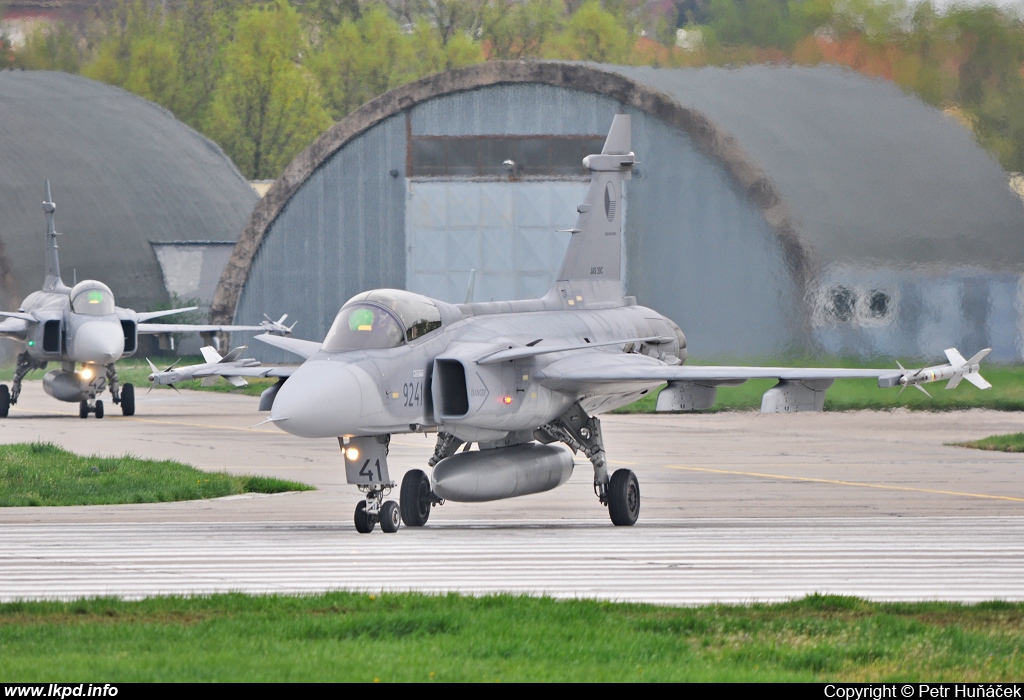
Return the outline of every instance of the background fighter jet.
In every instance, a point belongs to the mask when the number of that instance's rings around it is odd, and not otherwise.
[[[781,381],[763,396],[762,412],[822,410],[825,391],[835,378],[877,377],[880,386],[909,386],[947,379],[949,389],[963,378],[984,389],[989,386],[977,371],[986,350],[967,360],[954,350],[947,351],[950,364],[918,370],[725,367],[685,367],[686,339],[675,322],[625,296],[620,278],[622,186],[634,166],[628,115],[616,115],[602,151],[583,160],[591,172],[591,184],[555,285],[542,299],[453,305],[405,291],[381,289],[357,295],[342,307],[323,343],[263,335],[258,338],[304,358],[299,368],[255,366],[252,360],[217,362],[150,375],[156,384],[198,377],[281,376],[281,380],[263,394],[259,410],[270,410],[270,421],[287,432],[306,438],[338,437],[344,456],[347,479],[367,494],[354,513],[357,530],[369,533],[378,521],[386,532],[426,523],[432,506],[447,501],[489,501],[549,490],[567,481],[573,469],[573,452],[582,451],[594,466],[594,491],[616,525],[633,525],[640,512],[640,488],[635,474],[626,468],[609,474],[598,414],[628,404],[667,381],[658,399],[658,410],[693,410],[712,406],[717,386],[738,384],[750,378],[775,378]],[[389,437],[395,433],[437,431],[431,476],[416,468],[403,477],[400,504],[384,500],[395,484],[390,480],[387,459]]]
[[[277,334],[288,334],[291,329],[278,322],[269,320],[258,326],[231,326],[146,323],[154,319],[195,309],[194,307],[144,313],[116,307],[111,290],[101,282],[93,280],[81,281],[71,289],[62,282],[59,269],[57,238],[54,222],[55,206],[48,181],[43,208],[48,221],[45,275],[42,289],[27,296],[17,312],[0,312],[0,335],[20,342],[25,347],[18,355],[12,386],[0,385],[0,417],[7,417],[11,405],[16,403],[21,391],[23,378],[32,370],[45,368],[49,362],[61,362],[61,368],[50,371],[43,378],[43,389],[57,400],[80,403],[80,417],[85,418],[92,412],[98,419],[104,416],[103,402],[96,397],[109,387],[114,404],[120,404],[123,415],[130,416],[135,412],[134,391],[132,384],[119,385],[114,362],[137,351],[137,335],[176,332],[215,332],[241,330],[262,330]]]

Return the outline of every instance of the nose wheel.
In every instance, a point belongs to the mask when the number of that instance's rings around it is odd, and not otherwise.
[[[104,415],[104,408],[102,399],[93,401],[84,400],[79,403],[79,417],[83,419],[87,419],[90,413],[94,414],[97,419],[102,419]]]
[[[393,500],[384,501],[385,496],[389,494],[393,483],[389,485],[377,488],[367,488],[366,493],[366,499],[357,504],[354,515],[354,524],[357,532],[364,534],[372,532],[378,522],[381,526],[381,530],[386,533],[394,533],[399,530],[402,520],[399,504]]]

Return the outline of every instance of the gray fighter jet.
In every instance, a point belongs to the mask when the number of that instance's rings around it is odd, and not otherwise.
[[[42,289],[28,295],[17,312],[0,312],[0,336],[18,341],[24,348],[18,355],[12,386],[0,385],[0,417],[8,417],[10,406],[18,401],[25,376],[33,370],[46,368],[50,362],[60,363],[60,368],[48,372],[43,379],[43,390],[60,401],[79,402],[81,418],[86,418],[90,413],[101,419],[104,414],[103,402],[96,397],[109,387],[114,404],[120,404],[123,415],[130,416],[135,412],[134,389],[132,384],[119,385],[114,362],[136,352],[138,334],[163,334],[175,332],[216,332],[240,330],[261,330],[280,335],[290,333],[290,328],[270,319],[258,326],[238,326],[147,323],[154,319],[196,309],[192,307],[143,313],[115,306],[114,297],[109,287],[96,280],[86,280],[69,287],[62,282],[59,269],[57,237],[54,221],[55,206],[48,181],[43,208],[48,224],[44,283]]]
[[[711,407],[718,386],[739,384],[750,378],[776,378],[780,382],[763,396],[763,412],[822,411],[826,388],[837,378],[877,378],[880,386],[914,386],[945,379],[950,389],[963,378],[982,388],[990,387],[977,370],[984,351],[967,360],[954,350],[946,351],[950,364],[918,370],[684,366],[687,342],[680,328],[671,320],[625,296],[620,277],[622,189],[634,166],[628,115],[616,115],[602,152],[585,158],[592,179],[558,277],[546,296],[533,300],[453,305],[405,291],[384,289],[362,293],[343,305],[323,343],[267,336],[257,338],[304,358],[299,367],[261,367],[253,360],[217,361],[150,376],[156,384],[192,378],[266,376],[281,378],[261,397],[260,410],[270,410],[270,421],[287,432],[305,438],[338,437],[348,480],[367,495],[354,511],[357,531],[370,532],[378,521],[386,532],[426,523],[432,507],[446,501],[489,501],[545,491],[565,483],[573,471],[573,453],[582,451],[593,465],[595,494],[615,525],[634,525],[640,512],[640,488],[634,472],[624,468],[609,474],[598,414],[631,403],[666,382],[657,402],[657,410],[691,410]],[[414,468],[402,480],[399,504],[385,499],[393,488],[387,458],[390,436],[410,432],[437,432],[431,475]]]

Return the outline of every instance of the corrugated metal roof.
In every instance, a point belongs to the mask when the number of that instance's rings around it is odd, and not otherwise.
[[[160,267],[150,242],[187,241],[236,241],[259,197],[219,147],[182,123],[165,109],[120,89],[74,75],[52,72],[0,71],[0,239],[13,277],[4,308],[15,305],[42,282],[45,223],[41,207],[46,179],[50,179],[55,203],[63,278],[67,281],[97,278],[112,287],[119,305],[143,309],[167,300]]]

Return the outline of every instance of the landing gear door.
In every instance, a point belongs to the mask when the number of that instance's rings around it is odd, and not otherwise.
[[[388,437],[368,436],[370,437],[338,438],[344,456],[347,482],[361,486],[376,487],[386,486],[392,484],[387,467]]]

